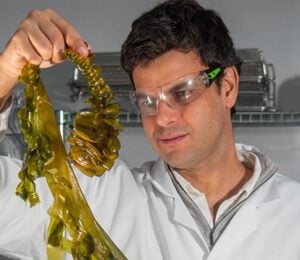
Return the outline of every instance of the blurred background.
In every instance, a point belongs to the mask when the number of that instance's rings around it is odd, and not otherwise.
[[[230,30],[237,49],[244,50],[243,56],[254,50],[255,55],[247,58],[242,85],[245,99],[241,101],[239,113],[233,119],[237,142],[241,142],[254,145],[267,154],[280,166],[280,172],[296,179],[300,180],[300,121],[299,117],[300,105],[299,99],[300,95],[300,32],[299,28],[300,20],[300,0],[266,0],[262,1],[228,0],[224,1],[216,0],[198,0],[205,7],[213,9],[221,15]],[[154,6],[159,1],[153,0],[88,0],[84,1],[76,0],[28,0],[24,1],[12,0],[2,0],[0,11],[0,50],[3,50],[8,40],[15,30],[20,21],[25,17],[30,10],[50,7],[57,11],[74,25],[98,55],[97,60],[105,68],[113,68],[113,74],[107,76],[118,91],[124,84],[124,91],[131,87],[125,79],[119,83],[113,83],[115,79],[123,73],[118,72],[118,53],[122,43],[129,32],[132,21],[143,12]],[[70,63],[65,63],[56,67],[42,71],[44,82],[53,101],[58,117],[58,122],[64,135],[68,135],[72,122],[72,114],[84,107],[83,94],[80,81],[74,80],[74,68]],[[124,130],[121,134],[122,145],[120,158],[126,161],[131,167],[136,166],[147,160],[155,159],[156,156],[148,144],[138,117],[133,114],[127,103],[127,99],[120,98],[124,111]],[[9,133],[0,145],[0,154],[22,158],[22,138],[20,137],[17,122],[11,120]],[[20,105],[22,88],[20,86],[15,96],[15,109]],[[256,98],[251,97],[247,88],[254,80]],[[16,109],[11,115],[15,117]],[[260,99],[257,106],[257,99]]]

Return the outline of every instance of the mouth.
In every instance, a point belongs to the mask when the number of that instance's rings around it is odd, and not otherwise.
[[[181,135],[169,136],[166,136],[158,138],[159,142],[165,145],[175,145],[180,143],[187,135],[185,134]]]

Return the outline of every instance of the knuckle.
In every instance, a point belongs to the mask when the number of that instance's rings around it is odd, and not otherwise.
[[[51,37],[51,42],[53,50],[58,50],[64,48],[65,44],[65,40],[63,36],[60,31],[54,31],[54,33],[53,31],[51,35],[50,39]]]
[[[35,20],[43,19],[44,18],[55,13],[51,8],[45,8],[47,9],[37,10],[39,9],[34,9],[29,12],[26,18],[30,20],[32,19]]]
[[[47,44],[45,45],[43,45],[39,50],[40,55],[42,56],[43,60],[51,60],[52,58],[52,47],[49,43],[49,45]]]
[[[62,41],[63,37],[61,32],[57,30],[53,31],[51,33],[51,41],[55,44],[60,43]]]
[[[24,30],[29,27],[29,23],[30,23],[28,19],[24,19],[26,20],[23,20],[20,24],[18,28],[18,30]]]
[[[20,27],[11,38],[8,44],[16,46],[21,45],[24,37],[24,33],[21,29]]]
[[[34,9],[36,10],[31,10],[28,15],[27,18],[31,19],[35,19],[40,17],[42,12],[41,10],[38,10]]]
[[[29,58],[29,62],[35,65],[38,65],[39,66],[42,62],[43,61],[41,57],[37,55],[33,55]]]
[[[55,11],[53,9],[49,8],[46,8],[42,11],[49,14],[55,14]]]
[[[67,32],[74,33],[76,31],[74,27],[70,24],[69,23],[65,23],[64,26],[64,30]]]

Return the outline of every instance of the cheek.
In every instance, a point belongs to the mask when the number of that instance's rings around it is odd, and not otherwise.
[[[205,97],[199,102],[194,104],[187,109],[184,113],[183,117],[188,125],[190,125],[194,132],[195,132],[196,138],[201,138],[198,136],[209,136],[214,134],[215,129],[219,127],[219,124],[223,124],[222,123],[223,114],[222,103],[220,99],[220,96],[215,95],[213,96],[209,96]]]
[[[150,142],[152,142],[154,129],[155,129],[155,123],[153,119],[150,118],[152,117],[142,117],[142,122],[144,131],[146,135]]]
[[[182,116],[186,123],[192,125],[202,128],[204,123],[205,124],[210,119],[211,115],[211,105],[208,101],[208,100],[204,98],[200,100],[198,101],[200,102],[196,102],[189,104],[187,108],[183,111]]]

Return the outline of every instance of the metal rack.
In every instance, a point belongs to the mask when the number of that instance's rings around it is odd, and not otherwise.
[[[232,122],[234,127],[261,127],[288,126],[300,126],[300,112],[236,112],[232,118]],[[6,138],[2,141],[0,149],[0,155],[7,155],[16,158],[22,159],[23,154],[25,150],[25,143],[22,136],[20,132],[14,133],[8,131]],[[68,113],[66,114],[63,111],[59,111],[60,119],[63,114],[63,121],[59,121],[58,117],[58,123],[63,139],[67,149],[69,148],[69,144],[66,141],[66,136],[69,135],[73,124],[72,117]],[[121,124],[125,127],[141,127],[142,123],[140,115],[135,113],[120,113],[120,120]],[[66,122],[66,115],[68,120]]]
[[[236,111],[240,112],[259,111],[263,112],[270,111],[276,111],[275,96],[276,89],[275,78],[275,70],[273,64],[266,63],[261,50],[257,49],[237,49],[237,54],[240,58],[242,62],[241,65],[241,72],[239,80],[239,93],[236,105]]]
[[[240,78],[239,96],[235,107],[237,112],[233,116],[232,121],[234,125],[244,125],[248,126],[259,125],[300,125],[299,112],[276,112],[275,97],[275,73],[273,65],[266,63],[261,50],[253,48],[254,49],[237,49],[237,53],[242,61],[242,71]],[[116,100],[121,106],[122,111],[120,117],[121,123],[125,126],[141,126],[141,120],[140,116],[130,103],[128,91],[133,89],[130,79],[120,65],[120,53],[115,52],[111,53],[95,53],[95,63],[102,67],[102,75],[105,80],[111,87],[116,96]],[[79,102],[81,97],[87,96],[86,91],[86,83],[81,74],[75,69],[73,78],[68,83],[73,93],[73,102]]]
[[[233,126],[300,126],[300,112],[236,112],[232,117]],[[120,121],[123,126],[141,126],[142,124],[141,118],[139,114],[125,113],[120,114]]]
[[[239,113],[234,114],[232,118],[233,125],[238,126],[300,126],[300,112],[237,112]]]

